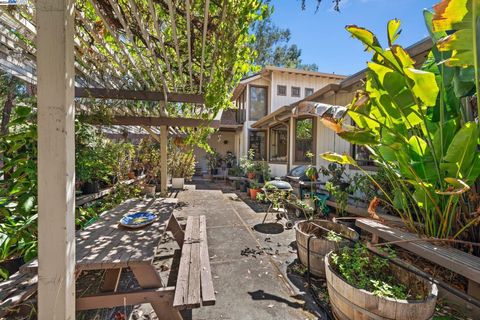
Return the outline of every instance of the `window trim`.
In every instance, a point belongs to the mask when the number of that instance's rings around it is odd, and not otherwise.
[[[260,85],[249,85],[248,90],[249,90],[248,95],[248,121],[257,121],[264,117],[264,116],[268,115],[269,111],[269,99],[268,95],[269,91],[269,87],[268,86]],[[251,88],[261,88],[265,89],[265,94],[266,92],[265,99],[265,115],[263,116],[259,119],[251,119],[251,108],[252,106],[251,101],[252,97],[251,92]]]
[[[314,88],[306,88],[308,87],[304,88],[304,93],[306,98],[307,97],[311,95],[315,92]],[[307,95],[307,90],[311,90],[312,93]]]
[[[277,96],[287,96],[287,86],[285,85],[277,85]],[[279,90],[281,87],[285,89],[284,94],[280,94]]]
[[[361,165],[358,163],[363,161],[355,159],[355,157],[356,149],[354,144],[350,143],[350,154],[352,158],[356,161],[359,167],[366,171],[374,171],[374,172],[379,170],[379,167],[372,161],[371,163],[363,165]],[[352,165],[348,165],[351,170],[355,170],[359,171],[360,170],[359,168]]]
[[[250,138],[250,134],[253,132],[263,132],[264,134],[264,143],[265,158],[258,160],[253,160],[256,161],[268,161],[265,159],[268,159],[268,146],[267,142],[268,138],[266,130],[262,129],[250,129],[249,128],[247,138],[248,136],[247,143],[248,141],[247,149],[247,153],[248,155],[248,151],[251,149]]]
[[[301,87],[291,86],[291,97],[301,97]],[[298,95],[294,95],[293,91],[295,90],[293,89],[298,89]]]
[[[281,123],[268,127],[268,162],[274,164],[286,164],[288,163],[289,155],[289,148],[290,144],[289,137],[290,129],[288,123]],[[285,161],[273,160],[271,160],[271,152],[270,148],[271,136],[271,130],[276,128],[279,127],[285,127],[287,132],[287,147],[286,152]]]
[[[300,120],[308,119],[312,119],[313,128],[312,129],[313,150],[310,151],[314,154],[313,161],[313,165],[316,165],[316,161],[317,155],[316,157],[317,139],[317,129],[316,120],[315,122],[316,117],[313,117],[307,116],[305,117],[299,117],[294,119],[293,124],[293,134],[294,132],[293,139],[293,165],[301,165],[310,164],[310,162],[308,161],[299,161],[295,158],[296,150],[296,140],[297,122]]]

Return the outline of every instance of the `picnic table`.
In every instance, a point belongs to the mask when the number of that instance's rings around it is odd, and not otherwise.
[[[211,276],[206,235],[205,216],[188,217],[185,232],[172,213],[177,199],[166,199],[132,199],[103,214],[97,222],[77,233],[76,248],[76,277],[84,270],[105,270],[100,293],[88,296],[84,296],[76,298],[76,311],[150,303],[160,319],[182,319],[179,310],[214,304],[215,298]],[[171,231],[182,252],[180,260],[178,277],[176,286],[165,286],[153,263],[159,245],[167,230]],[[140,229],[127,229],[118,224],[122,215],[140,211],[152,211],[160,217],[153,224]],[[121,274],[124,268],[130,268],[141,289],[118,292],[118,287]],[[22,266],[20,273],[37,274],[39,263],[35,260]]]

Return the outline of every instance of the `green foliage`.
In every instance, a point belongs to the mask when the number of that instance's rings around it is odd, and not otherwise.
[[[0,167],[0,176],[4,177],[0,181],[0,261],[11,258],[22,256],[27,260],[36,255],[36,236],[37,200],[37,174],[36,170],[37,152],[37,127],[35,123],[36,116],[31,107],[23,106],[15,106],[13,116],[9,124],[9,133],[0,137],[0,153],[3,158],[3,167]]]
[[[360,40],[373,55],[372,62],[368,63],[366,90],[357,92],[353,101],[348,107],[348,116],[355,122],[356,128],[345,123],[338,132],[341,137],[354,144],[367,146],[377,164],[385,170],[389,181],[394,185],[394,194],[388,194],[376,181],[372,181],[383,193],[387,200],[408,225],[412,229],[430,236],[444,238],[457,236],[480,218],[467,218],[466,225],[454,225],[460,210],[459,202],[480,174],[480,153],[478,149],[480,130],[478,123],[469,120],[468,110],[455,94],[455,78],[452,74],[459,70],[451,70],[443,63],[446,57],[434,49],[435,63],[427,61],[426,70],[415,69],[413,60],[404,49],[394,43],[400,32],[400,23],[394,20],[388,24],[388,41],[391,48],[383,49],[374,34],[367,30],[356,26],[348,26],[347,30],[356,38]],[[355,160],[348,156],[330,153],[322,155],[325,159],[339,163],[357,166]],[[444,1],[443,5],[462,7],[462,0]],[[416,221],[423,222],[423,228],[417,229]],[[446,19],[449,13],[443,12],[440,19]],[[469,212],[460,212],[465,218]],[[346,120],[340,120],[340,126]]]
[[[176,145],[169,139],[168,150],[167,166],[170,175],[174,178],[184,178],[187,180],[191,180],[195,172],[195,164],[196,166],[195,156],[193,150],[189,147]]]
[[[228,173],[230,176],[239,177],[243,177],[245,174],[244,170],[239,166],[235,166],[231,168],[229,168]]]
[[[249,155],[243,156],[240,159],[240,166],[244,172],[248,173],[252,173],[255,172],[255,168],[254,151],[253,149],[249,149],[248,154]]]
[[[333,184],[332,182],[328,181],[325,185],[326,189],[335,200],[335,201],[338,206],[336,210],[339,216],[346,216],[347,214],[346,210],[348,202],[348,193],[344,190],[338,185]]]
[[[149,184],[156,184],[160,181],[161,173],[161,165],[160,144],[155,140],[151,137],[146,137],[141,140],[138,146],[137,151],[137,155],[138,161],[141,166],[145,171],[146,177],[147,175],[146,182]]]
[[[221,161],[221,157],[219,153],[215,150],[213,149],[205,155],[208,163],[208,167],[212,170],[217,169],[219,166]]]
[[[269,181],[271,178],[271,172],[270,167],[267,161],[257,161],[254,164],[254,166],[253,173],[254,171],[256,175],[259,175],[263,176],[264,181]]]
[[[411,291],[395,277],[390,268],[388,259],[370,253],[364,244],[356,244],[353,249],[348,247],[344,247],[335,252],[331,253],[331,265],[342,277],[348,283],[358,288],[371,292],[375,295],[381,297],[387,297],[397,299],[406,299],[417,298],[411,296]],[[389,257],[395,258],[394,252],[390,250]]]

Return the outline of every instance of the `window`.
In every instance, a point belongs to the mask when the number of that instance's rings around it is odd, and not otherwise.
[[[265,137],[265,132],[263,131],[250,131],[249,134],[249,146],[248,150],[253,149],[254,151],[254,160],[264,160],[266,159],[265,152],[266,147],[265,146],[266,142]]]
[[[249,120],[254,121],[259,120],[267,114],[267,87],[251,86],[250,87],[249,116]]]
[[[287,87],[284,85],[277,85],[277,95],[280,96],[286,96],[287,94]]]
[[[294,97],[300,97],[300,87],[291,87],[291,96]]]
[[[353,145],[352,143],[352,156],[357,162],[359,166],[368,167],[376,166],[374,162],[371,158],[371,154],[369,150],[364,146],[360,145]]]
[[[307,97],[313,94],[314,93],[314,89],[312,88],[305,88],[305,97]]]
[[[313,118],[306,118],[302,119],[297,119],[295,123],[295,144],[294,149],[295,155],[294,160],[297,162],[309,162],[310,160],[307,156],[307,152],[315,153],[314,138],[314,127]]]
[[[287,151],[288,131],[286,125],[280,125],[270,129],[269,140],[269,151],[270,161],[275,162],[287,162]]]

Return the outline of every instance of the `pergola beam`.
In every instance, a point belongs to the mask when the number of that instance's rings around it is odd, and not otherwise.
[[[158,91],[145,91],[125,90],[94,88],[83,88],[77,87],[75,90],[75,98],[86,98],[109,99],[135,100],[150,101],[165,101],[165,93]],[[198,104],[204,104],[205,102],[203,94],[179,93],[169,92],[167,95],[167,102],[191,103]]]
[[[139,116],[114,116],[106,121],[99,120],[98,118],[91,118],[86,115],[85,121],[94,124],[108,124],[113,125],[136,126],[151,126],[155,127],[164,126],[187,127],[206,127],[217,128],[221,125],[219,120],[209,120],[189,118],[166,117],[162,116],[155,117]]]

